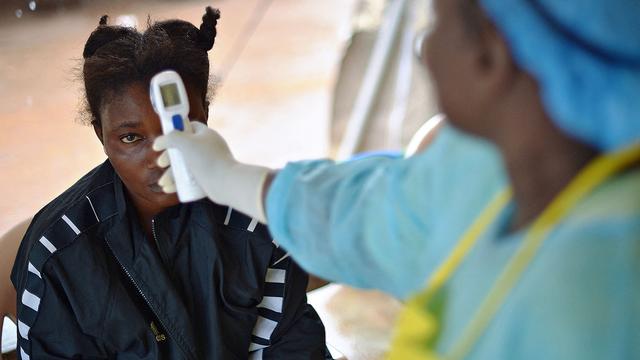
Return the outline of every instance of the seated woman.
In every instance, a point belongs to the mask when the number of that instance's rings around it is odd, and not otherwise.
[[[326,355],[323,325],[312,307],[306,303],[307,276],[273,241],[264,225],[230,208],[206,200],[180,205],[175,194],[166,195],[156,183],[162,171],[156,164],[158,155],[151,148],[154,139],[161,134],[160,122],[151,105],[148,90],[150,78],[162,70],[173,69],[183,77],[190,101],[190,118],[206,123],[208,112],[209,63],[207,52],[213,47],[219,11],[208,8],[199,29],[186,21],[174,20],[153,23],[143,34],[132,28],[108,25],[105,15],[87,41],[84,50],[83,76],[91,122],[108,158],[36,214],[21,244],[12,274],[18,297],[19,352],[22,359],[59,359],[63,358],[210,359],[270,358],[275,359],[323,359]]]

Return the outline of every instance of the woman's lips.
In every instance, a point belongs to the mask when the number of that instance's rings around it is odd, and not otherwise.
[[[164,194],[164,192],[161,186],[157,184],[157,182],[149,185],[149,188],[152,192],[157,193]]]

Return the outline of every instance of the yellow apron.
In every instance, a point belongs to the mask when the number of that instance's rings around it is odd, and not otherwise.
[[[493,318],[555,225],[559,223],[578,203],[598,186],[617,173],[634,164],[640,159],[640,143],[619,152],[600,156],[582,170],[578,175],[554,200],[534,222],[529,230],[525,235],[522,243],[495,281],[487,296],[480,305],[462,333],[447,354],[437,354],[435,349],[437,344],[438,324],[437,318],[434,314],[440,307],[442,299],[438,296],[444,285],[452,276],[480,237],[495,220],[513,196],[511,190],[507,189],[498,194],[462,237],[451,253],[432,275],[423,291],[407,302],[397,324],[395,337],[388,358],[392,360],[437,359],[457,360],[465,358],[470,352]]]

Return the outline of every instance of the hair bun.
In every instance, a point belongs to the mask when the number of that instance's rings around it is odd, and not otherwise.
[[[206,6],[206,11],[202,18],[202,22],[198,35],[198,42],[199,47],[206,51],[211,50],[214,44],[217,32],[216,28],[217,22],[220,18],[220,11],[209,6]]]
[[[131,34],[131,29],[119,26],[111,26],[107,25],[108,15],[104,15],[100,18],[98,27],[95,29],[89,37],[85,45],[83,52],[83,58],[87,58],[93,56],[98,49],[106,44],[118,39],[125,37]]]

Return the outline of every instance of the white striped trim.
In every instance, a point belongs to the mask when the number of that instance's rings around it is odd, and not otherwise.
[[[22,298],[22,303],[26,306],[27,306],[37,312],[39,307],[40,302],[40,298],[25,289]]]
[[[80,234],[80,231],[72,221],[65,215],[63,215],[62,218],[67,224],[74,232],[76,235]]]
[[[253,335],[260,337],[264,339],[270,339],[270,338],[278,323],[272,320],[265,318],[259,315],[256,324],[253,330]]]
[[[262,360],[263,356],[263,349],[259,349],[259,350],[253,352],[249,354],[249,360]],[[250,344],[253,345],[254,345],[254,343]],[[256,343],[255,345],[257,345]],[[251,347],[249,348],[251,349]],[[251,351],[253,350],[249,350]]]
[[[18,326],[18,330],[20,335],[23,339],[28,340],[28,336],[30,329],[30,327],[25,324],[19,320],[18,320],[17,324]]]
[[[85,196],[89,202],[89,203],[91,207],[95,217],[98,222],[100,222],[100,220],[94,207],[91,200],[88,196]]]
[[[41,274],[40,273],[30,261],[28,264],[28,271],[34,274],[40,278],[42,278]]]
[[[258,223],[258,220],[252,218],[252,219],[247,229],[249,231],[253,233]]]
[[[271,265],[274,266],[276,265],[290,256],[289,252],[288,254],[287,252],[285,255]]]
[[[266,272],[265,282],[274,283],[285,283],[286,274],[286,270],[280,269],[267,268],[267,274]]]
[[[281,297],[264,296],[261,302],[258,306],[260,308],[264,308],[280,313],[282,312],[283,302],[283,298]]]
[[[30,359],[29,354],[28,356],[22,347],[20,348],[21,358],[23,360],[28,360]]]
[[[224,225],[229,225],[230,220],[232,211],[233,209],[230,207],[228,207],[227,213],[224,221]]]
[[[257,350],[261,352],[264,348],[268,347],[267,345],[263,345],[251,342],[249,349],[249,352],[253,352]]]
[[[46,237],[42,236],[39,241],[41,244],[45,246],[50,253],[54,253],[57,249],[56,248]]]

